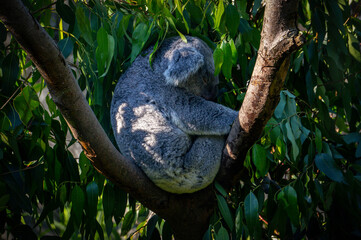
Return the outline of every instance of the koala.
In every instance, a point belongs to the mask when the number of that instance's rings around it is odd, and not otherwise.
[[[156,185],[166,191],[179,194],[195,192],[208,186],[214,179],[219,169],[223,147],[232,124],[238,113],[231,109],[209,100],[216,98],[217,93],[218,77],[214,76],[214,63],[211,49],[200,39],[193,37],[187,37],[187,44],[178,37],[174,37],[165,40],[156,53],[151,67],[148,60],[153,48],[146,50],[144,55],[138,56],[127,71],[120,78],[115,88],[111,106],[111,122],[116,141],[122,154],[133,160]]]

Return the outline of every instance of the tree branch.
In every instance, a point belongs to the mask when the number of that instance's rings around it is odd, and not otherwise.
[[[217,177],[218,181],[228,190],[241,178],[243,167],[243,162],[248,151],[259,138],[267,122],[271,117],[279,101],[279,95],[288,72],[290,55],[294,51],[303,45],[305,41],[304,37],[299,33],[296,26],[297,18],[298,0],[269,0],[266,3],[262,33],[261,34],[261,42],[257,58],[248,89],[237,119],[233,125],[224,149],[221,167]]]

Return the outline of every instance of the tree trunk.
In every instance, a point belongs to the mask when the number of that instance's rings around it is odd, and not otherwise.
[[[213,212],[216,205],[215,196],[212,186],[195,193],[179,195],[168,193],[156,187],[134,163],[120,154],[112,144],[92,112],[64,58],[54,42],[45,31],[29,13],[20,0],[0,0],[0,18],[35,64],[45,80],[54,101],[66,120],[73,134],[81,144],[86,154],[97,170],[120,187],[128,192],[136,199],[170,223],[178,240],[202,239],[203,234],[207,228],[209,219]],[[242,172],[243,160],[248,150],[259,137],[266,123],[271,116],[278,102],[279,94],[289,67],[289,57],[292,52],[303,44],[303,39],[299,36],[295,25],[298,0],[274,0],[266,2],[266,7],[260,49],[248,90],[238,117],[233,126],[225,147],[220,171],[217,177],[218,181],[229,190],[239,179]]]

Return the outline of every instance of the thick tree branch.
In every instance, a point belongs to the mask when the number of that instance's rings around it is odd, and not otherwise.
[[[271,117],[279,101],[279,95],[288,71],[289,65],[289,60],[291,53],[303,45],[305,41],[301,34],[300,36],[296,27],[297,19],[298,0],[268,0],[266,4],[263,27],[261,35],[261,42],[257,58],[249,86],[244,101],[240,110],[238,118],[233,125],[225,146],[221,167],[217,179],[223,186],[229,189],[239,180],[242,173],[244,159],[248,151],[251,147],[259,138],[267,122]]]

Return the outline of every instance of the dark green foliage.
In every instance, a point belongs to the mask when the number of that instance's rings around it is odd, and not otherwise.
[[[249,175],[228,195],[219,184],[215,185],[218,208],[203,239],[244,239],[250,236],[256,239],[276,237],[283,239],[320,239],[353,239],[361,237],[361,136],[360,132],[361,100],[360,44],[361,38],[360,2],[339,0],[302,0],[299,9],[299,25],[306,35],[308,43],[292,56],[291,65],[279,103],[261,138],[246,156],[245,167]],[[126,237],[144,239],[172,239],[172,231],[169,225],[156,215],[150,215],[149,211],[95,171],[83,153],[79,155],[70,150],[75,142],[64,120],[48,94],[43,79],[13,38],[9,38],[6,28],[0,24],[0,235],[31,239],[38,237],[42,239],[56,238],[52,234],[66,239],[97,239]],[[237,0],[233,2],[197,0],[151,1],[76,1],[27,0],[23,1],[34,16],[57,42],[59,48],[72,67],[79,84],[102,126],[113,140],[109,117],[110,100],[117,80],[141,51],[153,44],[156,52],[165,37],[176,35],[191,35],[201,37],[214,51],[216,73],[220,75],[220,102],[238,110],[244,98],[247,83],[252,73],[259,46],[264,7],[260,1]]]

